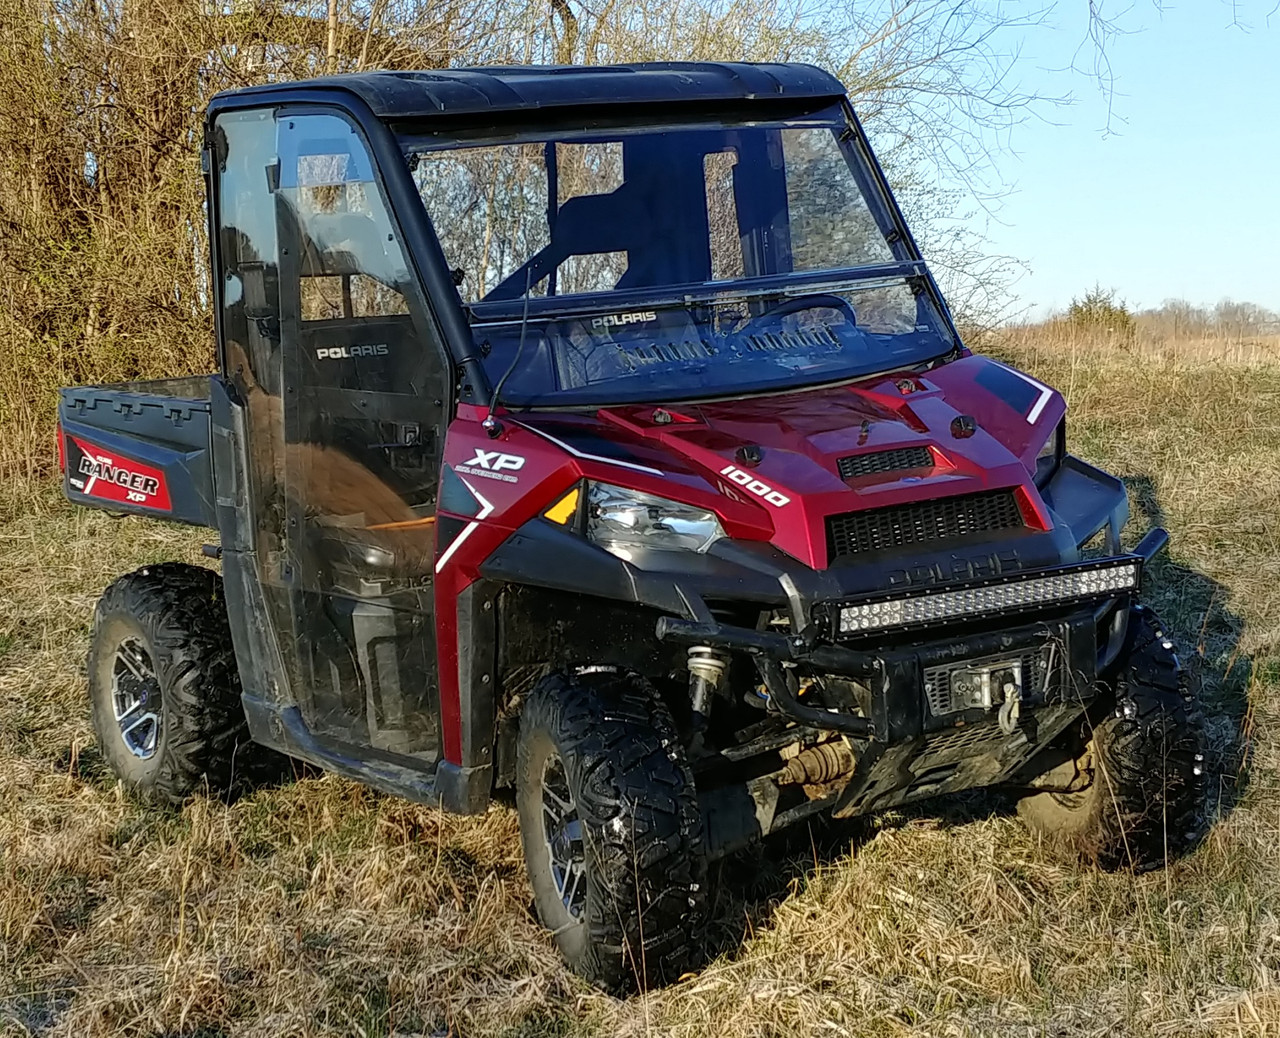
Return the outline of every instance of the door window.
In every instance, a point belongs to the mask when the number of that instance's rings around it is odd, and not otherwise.
[[[434,513],[446,372],[416,283],[361,138],[351,124],[337,115],[302,115],[279,120],[279,200],[282,235],[293,246],[282,259],[288,381],[285,442],[289,481],[299,499],[302,526],[326,532],[321,538],[351,538],[378,548],[365,556],[384,558],[384,567],[365,563],[349,582],[357,588],[370,579],[403,583],[429,579],[433,537],[423,535]],[[308,564],[301,579],[319,586],[343,585],[343,578],[311,553],[301,552]]]
[[[246,399],[251,453],[259,480],[252,505],[260,514],[259,568],[295,695],[308,727],[319,736],[433,760],[438,747],[433,594],[434,516],[450,380],[446,358],[362,136],[351,122],[337,114],[297,114],[265,110],[223,115],[216,126],[222,140],[218,175],[225,362]]]

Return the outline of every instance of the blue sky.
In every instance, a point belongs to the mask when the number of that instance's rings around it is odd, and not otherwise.
[[[1107,99],[1087,74],[1057,71],[1073,62],[1086,69],[1094,57],[1088,45],[1075,54],[1085,37],[1087,0],[1059,0],[1050,25],[1026,32],[1016,75],[1024,89],[1047,95],[1073,94],[1073,105],[1046,109],[1012,133],[1012,152],[995,155],[1000,176],[1015,186],[987,231],[994,250],[1020,259],[1031,268],[1013,287],[1018,300],[1036,316],[1065,305],[1097,282],[1142,308],[1174,296],[1209,305],[1227,296],[1280,310],[1280,9],[1266,19],[1277,0],[1237,0],[1250,32],[1232,26],[1230,0],[1165,0],[1160,11],[1153,0],[1112,0],[1107,4],[1133,32],[1112,39],[1106,48],[1115,77],[1109,128]]]

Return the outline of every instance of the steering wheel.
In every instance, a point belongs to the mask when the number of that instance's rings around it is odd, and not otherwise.
[[[798,296],[786,299],[747,321],[739,331],[740,335],[748,333],[753,326],[769,319],[774,319],[792,315],[806,310],[822,308],[838,310],[846,316],[851,326],[856,326],[856,316],[852,305],[843,297],[828,293],[817,293],[812,295]]]

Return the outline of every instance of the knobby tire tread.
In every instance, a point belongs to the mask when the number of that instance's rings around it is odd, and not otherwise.
[[[111,614],[122,614],[137,623],[148,640],[164,706],[164,736],[156,767],[144,780],[129,783],[137,794],[155,802],[179,805],[189,796],[206,788],[213,793],[227,792],[253,762],[252,746],[240,698],[240,683],[220,575],[206,568],[177,563],[164,563],[143,568],[116,580],[104,593],[95,611],[93,640],[88,661],[90,681],[96,680],[100,652],[114,652],[114,644],[100,644],[97,634]]]
[[[702,824],[692,773],[685,759],[678,731],[665,705],[646,680],[629,673],[594,672],[575,676],[555,674],[543,680],[525,705],[522,724],[545,727],[559,748],[583,824],[588,890],[585,911],[588,938],[581,960],[570,963],[586,978],[615,993],[675,981],[692,963],[700,952],[706,897],[706,865]]]
[[[1091,741],[1093,781],[1085,793],[1056,798],[1046,792],[1023,799],[1018,808],[1031,825],[1067,839],[1082,855],[1106,869],[1131,868],[1139,872],[1161,867],[1191,851],[1202,837],[1206,826],[1203,750],[1203,714],[1164,626],[1151,610],[1138,605],[1131,613],[1126,649],[1111,680],[1113,709],[1084,733]]]

